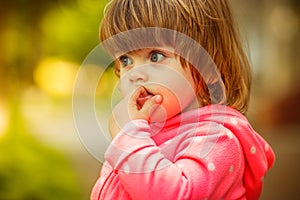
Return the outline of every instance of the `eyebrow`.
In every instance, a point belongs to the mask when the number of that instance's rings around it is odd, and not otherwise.
[[[124,53],[124,54],[119,55],[115,56],[116,60],[117,58],[118,60],[124,56],[132,56],[132,54],[140,54],[140,52],[143,52],[143,54],[147,54],[147,55],[152,52],[156,52],[155,51],[171,56],[169,55],[175,55],[175,52],[163,47],[151,47],[147,48],[139,49]]]

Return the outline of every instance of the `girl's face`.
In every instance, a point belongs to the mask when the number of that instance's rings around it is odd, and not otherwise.
[[[169,48],[147,48],[139,50],[120,56],[117,61],[120,68],[120,89],[123,96],[131,95],[137,88],[142,86],[146,89],[147,93],[140,96],[136,101],[137,107],[141,108],[146,101],[153,96],[158,94],[162,96],[162,102],[158,108],[151,114],[151,120],[157,122],[166,120],[185,111],[199,107],[198,104],[195,92],[195,85],[193,79],[189,70],[183,69],[179,60],[174,53],[174,49],[167,47]]]

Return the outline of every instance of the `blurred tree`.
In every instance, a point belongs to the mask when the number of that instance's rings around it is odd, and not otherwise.
[[[101,13],[106,1],[96,0],[79,0],[75,1],[67,0],[46,0],[42,1],[28,0],[16,0],[12,1],[0,1],[0,41],[1,45],[0,54],[0,101],[6,101],[10,108],[10,125],[6,134],[0,138],[0,199],[10,199],[14,200],[27,199],[33,200],[37,199],[41,200],[54,199],[82,199],[82,194],[79,181],[66,157],[61,153],[36,141],[27,130],[22,117],[21,107],[22,105],[22,95],[28,86],[35,84],[33,80],[33,73],[37,65],[45,58],[53,56],[58,57],[63,60],[71,60],[78,63],[82,62],[84,58],[92,48],[98,44],[98,28],[101,17]]]
[[[0,85],[1,95],[11,93],[7,87],[7,83],[16,82],[21,82],[26,87],[25,83],[33,84],[33,72],[39,61],[45,57],[54,56],[81,63],[86,55],[99,43],[98,38],[98,28],[104,6],[107,1],[93,0],[79,0],[75,1],[65,0],[45,0],[41,2],[37,2],[33,0],[16,0],[14,1],[2,1],[0,7],[0,15],[1,19],[0,26],[0,40],[2,47],[0,50],[0,78],[2,84]]]
[[[0,199],[21,200],[36,200],[69,199],[82,199],[82,193],[78,179],[78,178],[65,156],[61,153],[49,147],[47,147],[32,138],[26,131],[23,120],[18,112],[18,105],[13,105],[11,118],[11,126],[6,135],[0,141]]]

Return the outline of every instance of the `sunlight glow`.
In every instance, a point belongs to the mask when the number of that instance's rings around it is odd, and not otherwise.
[[[7,113],[4,108],[3,105],[0,105],[0,137],[3,136],[8,126],[8,117]]]
[[[52,96],[68,96],[72,94],[73,87],[74,81],[76,77],[77,70],[79,66],[73,63],[61,60],[57,58],[49,58],[45,59],[38,65],[34,74],[34,78],[36,83],[40,89],[41,89],[49,95]]]

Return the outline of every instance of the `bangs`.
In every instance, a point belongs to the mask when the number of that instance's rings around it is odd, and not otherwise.
[[[105,10],[104,17],[100,26],[100,40],[103,41],[119,33],[127,31],[133,29],[147,27],[158,27],[162,28],[173,29],[182,23],[178,14],[178,10],[169,1],[145,0],[120,0],[116,1],[113,1],[107,5]]]
[[[179,37],[177,32],[167,29],[163,29],[155,27],[146,27],[144,28],[138,28],[122,32],[112,36],[102,42],[103,47],[112,57],[117,58],[122,55],[127,53],[146,48],[157,48],[161,47],[163,49],[166,47],[172,47],[175,49],[178,43]]]
[[[104,16],[100,25],[99,35],[101,43],[111,38],[110,45],[105,46],[109,52],[114,54],[114,51],[119,50],[123,52],[128,49],[137,50],[136,46],[150,47],[168,46],[172,47],[189,48],[186,44],[176,38],[176,34],[173,36],[163,37],[158,33],[152,32],[148,34],[146,29],[144,36],[140,30],[141,34],[134,37],[127,38],[121,35],[131,30],[155,27],[162,29],[166,29],[185,34],[196,41],[201,45],[207,40],[204,30],[208,27],[212,27],[212,22],[218,20],[207,15],[203,10],[207,3],[199,1],[157,0],[113,0],[105,7]]]
[[[191,14],[187,10],[186,5],[179,5],[180,1],[160,0],[114,0],[109,3],[105,9],[99,32],[100,40],[104,45],[104,47],[114,58],[124,52],[128,52],[136,50],[140,47],[144,48],[159,47],[167,46],[176,49],[177,47],[188,50],[188,45],[185,41],[181,41],[176,32],[182,33],[192,38],[201,44],[200,37],[201,33],[200,28],[199,21],[204,21],[201,13],[198,13],[201,19],[201,20],[196,21],[196,16],[191,18]],[[161,31],[163,29],[173,30],[174,33],[165,35],[166,31]],[[151,30],[149,33],[149,28],[157,28],[157,30]],[[132,30],[139,30],[137,31],[130,31]]]

